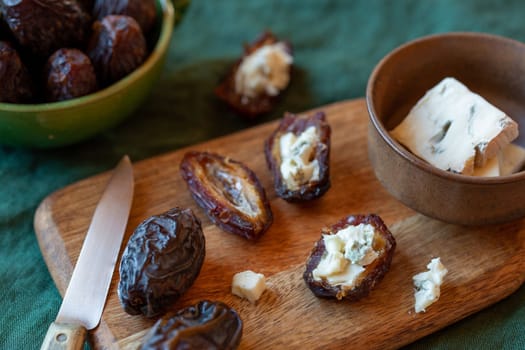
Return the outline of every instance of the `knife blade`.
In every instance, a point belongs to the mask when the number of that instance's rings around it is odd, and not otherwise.
[[[87,331],[96,327],[100,320],[107,296],[110,284],[127,223],[133,197],[134,182],[132,166],[128,156],[124,156],[115,169],[106,187],[96,208],[60,308],[55,321],[50,325],[40,350],[51,349],[82,349],[84,344]]]

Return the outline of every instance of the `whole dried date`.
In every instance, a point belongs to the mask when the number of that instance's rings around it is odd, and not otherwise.
[[[134,18],[139,24],[144,34],[147,35],[154,26],[156,19],[156,7],[155,0],[96,0],[93,9],[93,14],[98,20],[102,20],[106,15],[126,15]]]
[[[93,32],[89,44],[87,52],[95,68],[99,84],[106,86],[119,80],[133,71],[144,62],[147,55],[147,50],[146,41],[139,25],[132,17],[121,15],[108,15],[100,21],[96,21],[93,25]]]
[[[164,312],[193,284],[199,273],[205,257],[205,241],[200,222],[190,209],[173,208],[167,212],[147,219],[140,224],[130,238],[122,256],[119,270],[120,276],[118,287],[118,293],[121,304],[126,312],[133,315],[142,313],[149,318]]]
[[[273,176],[275,190],[278,196],[288,201],[302,201],[315,199],[323,195],[330,187],[329,165],[331,129],[323,112],[318,112],[308,115],[297,115],[286,113],[277,128],[265,142],[265,152],[267,164]]]
[[[243,55],[231,68],[225,77],[215,89],[215,95],[226,103],[241,115],[252,118],[272,110],[283,90],[288,86],[291,76],[293,57],[293,51],[290,42],[280,41],[272,32],[265,32],[251,44],[245,46]]]
[[[41,57],[47,57],[59,48],[68,47],[77,47],[83,44],[88,34],[91,17],[76,0],[27,0],[7,1],[0,1],[0,10],[11,31],[21,46]]]
[[[213,222],[225,231],[239,235],[252,240],[258,239],[269,227],[273,221],[273,215],[263,187],[253,171],[242,163],[214,153],[192,151],[185,154],[180,166],[181,174],[198,205],[202,207]]]
[[[0,41],[0,102],[19,103],[29,102],[34,97],[34,87],[28,70],[20,58],[16,50],[7,41]]]
[[[221,302],[214,302],[205,300],[199,302],[195,305],[183,309],[174,314],[165,316],[158,320],[146,336],[142,350],[163,349],[212,349],[217,350],[226,349],[233,350],[237,348],[242,337],[243,323],[236,311],[225,304]]]
[[[303,277],[310,290],[318,297],[328,297],[355,301],[364,297],[380,282],[389,269],[394,253],[396,242],[393,236],[379,216],[372,214],[367,215],[352,215],[342,219],[331,227],[323,230],[321,239],[317,241],[306,263],[306,267]]]
[[[97,90],[97,84],[95,72],[90,60],[83,52],[77,49],[59,49],[49,58],[45,68],[46,88],[46,97],[48,101],[60,101],[82,96],[86,95]]]

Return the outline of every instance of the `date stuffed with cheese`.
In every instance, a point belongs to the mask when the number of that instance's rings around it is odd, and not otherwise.
[[[265,152],[267,164],[273,175],[275,191],[279,197],[291,202],[311,200],[322,196],[330,187],[329,162],[331,129],[323,112],[317,112],[310,115],[297,115],[290,113],[285,114],[278,127],[265,142]]]
[[[270,32],[266,32],[250,45],[245,46],[244,54],[233,66],[225,77],[215,90],[216,96],[225,102],[240,114],[249,118],[253,118],[261,114],[271,111],[276,103],[279,96],[286,88],[290,82],[293,59],[292,47],[289,42],[281,41]]]
[[[228,232],[236,234],[251,240],[256,240],[269,228],[273,221],[273,216],[265,191],[255,173],[241,162],[213,153],[192,151],[185,154],[180,166],[181,174],[198,205],[204,209],[210,219],[219,227]]]
[[[339,300],[345,299],[354,301],[365,297],[382,279],[389,269],[396,245],[395,239],[380,217],[373,214],[367,215],[352,215],[345,218],[328,228],[323,230],[321,239],[317,241],[306,263],[306,267],[303,277],[310,290],[319,297],[335,298]]]

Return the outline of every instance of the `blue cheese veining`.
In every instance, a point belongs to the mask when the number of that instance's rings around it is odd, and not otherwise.
[[[427,266],[428,270],[417,274],[413,277],[413,281],[415,289],[415,309],[416,313],[425,312],[427,307],[438,300],[440,296],[440,287],[443,281],[444,276],[446,275],[448,271],[441,262],[439,258],[433,258]]]
[[[248,56],[244,57],[235,75],[235,87],[236,93],[246,97],[255,97],[261,94],[266,94],[272,96],[278,95],[280,91],[284,90],[290,82],[290,66],[293,62],[293,58],[287,50],[286,46],[282,41],[277,43],[263,46]]]
[[[460,82],[453,78],[445,78],[437,85],[426,93],[417,103],[402,122],[391,132],[392,136],[405,146],[416,155],[441,169],[463,174],[472,175],[475,167],[483,167],[489,159],[497,156],[498,152],[518,136],[518,128],[516,123],[502,111],[492,105],[479,95],[472,92]]]
[[[315,156],[316,150],[320,142],[320,137],[315,126],[310,126],[297,136],[292,132],[288,132],[280,137],[280,152],[281,158],[280,171],[283,179],[287,187],[291,190],[297,190],[300,186],[312,181],[319,181],[320,166],[318,161]]]
[[[369,224],[360,224],[356,226],[351,225],[331,235],[323,235],[323,240],[326,250],[318,265],[312,272],[314,279],[319,281],[325,278],[331,285],[343,285],[352,286],[361,273],[366,269],[364,268],[378,258],[378,253],[373,249],[373,245],[375,230],[373,226]]]

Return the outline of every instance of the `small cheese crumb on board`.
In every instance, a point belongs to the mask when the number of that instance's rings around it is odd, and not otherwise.
[[[237,273],[233,276],[232,289],[232,294],[236,295],[240,297],[248,300],[252,303],[255,303],[260,297],[266,288],[265,277],[263,274],[253,272],[253,271],[249,270]]]
[[[425,312],[426,308],[438,300],[440,296],[440,287],[443,281],[444,276],[446,275],[448,271],[441,262],[439,257],[431,260],[429,264],[427,265],[428,271],[419,273],[412,277],[415,288],[415,306],[414,306],[416,313]]]
[[[454,78],[447,77],[425,94],[412,109],[404,120],[395,128],[391,132],[392,136],[416,155],[440,169],[457,173],[472,175],[475,167],[484,167],[489,159],[497,156],[498,152],[506,146],[518,136],[518,124],[496,107],[492,105],[479,95],[472,92],[464,85]]]

